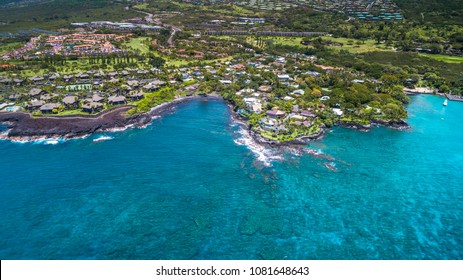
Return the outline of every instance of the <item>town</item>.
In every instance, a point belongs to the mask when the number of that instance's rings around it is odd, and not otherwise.
[[[410,101],[406,94],[414,94],[423,88],[429,93],[447,94],[451,100],[459,100],[459,87],[451,75],[439,70],[431,74],[423,68],[402,68],[396,65],[370,63],[358,58],[357,54],[369,56],[372,50],[383,56],[398,52],[385,38],[358,37],[356,41],[340,37],[330,27],[296,30],[279,29],[279,20],[266,16],[253,16],[247,13],[237,16],[216,14],[208,1],[185,1],[188,5],[204,7],[209,13],[199,20],[191,21],[184,12],[173,10],[155,12],[146,2],[135,6],[141,17],[127,19],[121,23],[108,21],[74,22],[60,33],[42,34],[31,38],[23,45],[3,52],[0,79],[0,111],[7,112],[25,111],[36,117],[56,116],[95,115],[120,106],[127,106],[131,115],[147,112],[154,106],[180,98],[195,95],[218,94],[231,104],[237,117],[244,119],[255,134],[264,139],[280,142],[319,137],[327,127],[342,125],[359,129],[369,129],[376,124],[403,127],[407,113],[404,106]],[[327,1],[318,1],[317,9],[342,11],[348,14],[348,24],[362,24],[363,18],[370,18],[364,11],[379,12],[399,20],[399,10],[389,1],[346,1],[340,6]],[[284,8],[290,10],[293,5],[300,7],[306,1],[293,1]],[[248,5],[267,4],[272,1],[250,1]],[[377,20],[388,22],[388,18],[378,15]],[[448,78],[439,77],[436,73],[444,73]],[[445,64],[446,72],[448,67],[460,65]],[[443,64],[436,64],[437,70]]]

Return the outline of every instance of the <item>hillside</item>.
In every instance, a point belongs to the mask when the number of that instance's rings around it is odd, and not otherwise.
[[[108,0],[66,0],[44,1],[32,1],[20,1],[28,4],[27,5],[15,6],[10,6],[0,9],[0,32],[12,32],[24,29],[39,28],[50,30],[55,30],[59,28],[68,27],[71,22],[85,21],[104,20],[116,21],[136,16],[138,15],[131,11],[124,10],[125,5],[121,2]],[[6,2],[10,2],[10,0],[0,0],[2,3]]]
[[[409,19],[420,20],[420,21],[424,20],[424,22],[431,22],[437,24],[458,24],[463,25],[463,0],[394,0],[398,5],[404,12],[405,17]]]

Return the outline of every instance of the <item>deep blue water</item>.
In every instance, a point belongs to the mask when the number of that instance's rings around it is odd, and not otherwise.
[[[164,116],[145,129],[135,129],[110,134],[114,139],[102,142],[92,142],[97,135],[54,145],[0,141],[0,200],[2,208],[0,218],[0,259],[424,259],[463,259],[463,133],[460,122],[463,117],[463,103],[450,102],[448,107],[441,106],[443,99],[435,96],[416,96],[409,107],[411,131],[398,131],[378,127],[368,133],[336,128],[321,141],[309,144],[310,148],[322,151],[326,156],[319,158],[306,154],[300,156],[274,151],[260,151],[260,156],[241,143],[246,142],[239,127],[232,123],[226,105],[218,101],[196,101],[179,106],[174,114]],[[262,160],[282,158],[266,166]],[[325,162],[335,166],[337,173],[325,167]]]

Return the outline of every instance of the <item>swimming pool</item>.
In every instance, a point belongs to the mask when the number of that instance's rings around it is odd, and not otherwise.
[[[15,112],[20,110],[22,108],[18,106],[10,106],[12,107],[8,107],[4,109],[5,111],[10,112]]]

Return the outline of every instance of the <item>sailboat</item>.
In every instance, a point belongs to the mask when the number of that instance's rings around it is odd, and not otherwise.
[[[447,106],[448,102],[448,99],[445,99],[444,103],[443,101],[443,106]]]

